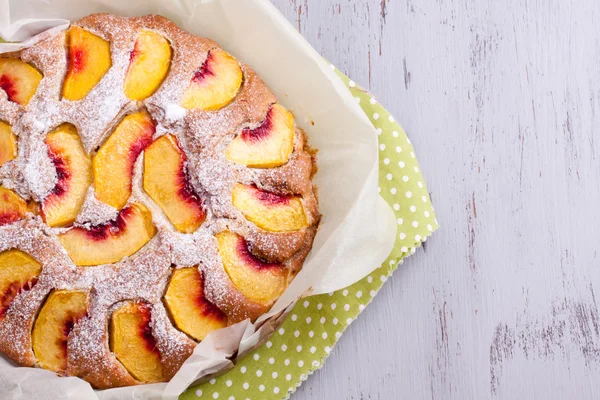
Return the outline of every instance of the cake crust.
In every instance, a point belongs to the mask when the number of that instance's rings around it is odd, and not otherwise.
[[[62,175],[49,155],[45,137],[63,123],[73,124],[86,151],[92,158],[125,116],[139,111],[148,113],[155,125],[154,141],[164,135],[172,135],[184,157],[189,187],[200,200],[206,217],[194,233],[178,233],[165,213],[144,188],[144,153],[137,157],[132,168],[131,193],[127,205],[142,204],[150,211],[156,233],[141,249],[115,263],[87,267],[75,265],[59,239],[62,234],[76,228],[88,229],[115,221],[120,210],[98,201],[91,186],[75,223],[69,226],[49,227],[38,213],[30,212],[21,220],[0,226],[0,252],[18,248],[42,264],[42,270],[31,289],[18,291],[0,322],[0,351],[21,366],[37,366],[39,362],[32,349],[31,331],[39,310],[52,290],[78,290],[87,293],[89,305],[85,317],[71,321],[66,336],[67,369],[58,374],[81,377],[99,389],[141,384],[111,350],[111,315],[125,302],[139,302],[149,305],[150,315],[146,334],[150,335],[154,351],[160,354],[163,381],[169,380],[192,353],[197,342],[176,327],[164,302],[164,295],[173,269],[196,266],[201,277],[205,299],[226,315],[228,325],[249,318],[253,320],[268,310],[277,298],[265,302],[252,300],[244,289],[235,285],[224,264],[224,254],[216,237],[220,232],[230,232],[240,239],[247,262],[257,264],[255,273],[281,274],[286,287],[300,269],[312,246],[320,218],[315,190],[311,181],[315,166],[314,153],[309,149],[304,132],[294,123],[292,149],[286,162],[271,168],[252,168],[228,159],[225,153],[235,138],[266,123],[277,98],[250,67],[238,61],[243,77],[243,83],[230,103],[215,110],[183,109],[180,101],[198,70],[213,52],[222,50],[214,41],[189,34],[164,17],[156,15],[128,18],[105,14],[93,14],[71,24],[108,42],[110,46],[110,67],[95,86],[80,100],[67,100],[62,93],[69,67],[67,31],[19,52],[3,54],[0,58],[18,58],[38,70],[43,76],[27,105],[15,103],[5,90],[0,90],[0,120],[10,125],[18,140],[18,156],[0,167],[2,186],[11,189],[27,201],[41,203],[53,192]],[[168,40],[172,53],[168,72],[155,92],[142,101],[130,100],[122,90],[140,31],[153,32]],[[286,232],[271,232],[260,228],[232,203],[232,190],[236,184],[244,184],[284,203],[291,198],[300,198],[307,223],[302,229]]]

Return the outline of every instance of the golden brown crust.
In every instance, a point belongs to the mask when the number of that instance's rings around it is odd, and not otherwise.
[[[165,380],[170,380],[177,372],[183,363],[193,352],[197,343],[182,332],[176,329],[168,316],[165,308],[162,303],[157,303],[153,308],[153,323],[155,330],[160,330],[168,333],[167,334],[156,337],[156,344],[161,354],[161,358]],[[178,340],[173,340],[172,337],[177,337]]]
[[[91,312],[89,316],[79,321],[72,330],[68,342],[68,375],[77,376],[91,383],[95,388],[102,389],[134,385],[138,383],[116,359],[110,352],[108,345],[108,318],[105,312]]]
[[[193,188],[204,197],[209,211],[202,235],[184,235],[174,231],[159,209],[143,193],[137,171],[131,201],[141,201],[150,207],[159,233],[138,253],[113,265],[85,268],[75,266],[55,237],[61,230],[46,227],[39,216],[28,215],[26,219],[0,228],[0,251],[18,247],[42,263],[43,269],[38,282],[32,289],[17,295],[0,324],[0,351],[22,366],[35,366],[37,361],[31,347],[31,329],[38,311],[50,291],[57,289],[76,289],[89,291],[90,305],[87,316],[77,321],[68,335],[67,346],[68,361],[66,374],[81,377],[99,389],[139,384],[110,350],[108,319],[118,303],[129,300],[141,300],[152,305],[151,328],[161,359],[165,379],[169,380],[192,353],[197,343],[174,327],[161,299],[174,264],[178,267],[198,265],[204,276],[204,292],[207,298],[225,313],[230,325],[248,318],[253,320],[268,310],[271,305],[258,304],[245,297],[233,284],[223,267],[213,235],[224,230],[236,232],[246,239],[253,254],[268,261],[281,263],[287,269],[289,282],[297,274],[311,248],[320,218],[317,201],[311,180],[316,163],[303,131],[296,126],[293,151],[288,162],[278,168],[255,169],[231,163],[224,156],[224,149],[243,128],[255,128],[264,120],[276,97],[249,66],[240,63],[244,78],[242,86],[234,100],[217,111],[188,110],[183,118],[171,118],[169,108],[180,104],[183,94],[194,74],[207,58],[210,51],[220,47],[214,41],[189,34],[164,17],[155,15],[128,18],[105,14],[93,14],[73,23],[101,37],[110,43],[112,66],[99,83],[81,101],[62,100],[62,87],[67,68],[65,32],[17,53],[5,54],[1,57],[18,57],[36,67],[44,76],[26,108],[9,101],[4,91],[0,90],[0,119],[9,123],[19,138],[19,157],[0,168],[0,179],[27,199],[43,200],[45,187],[33,188],[26,167],[31,160],[48,156],[39,153],[44,137],[52,129],[65,121],[75,125],[86,150],[92,155],[124,115],[142,108],[146,108],[159,127],[156,136],[167,133],[174,135],[187,156],[187,166]],[[234,185],[239,182],[280,194],[301,195],[309,226],[298,231],[277,233],[264,231],[245,218],[232,204],[231,193]],[[137,34],[142,28],[158,32],[170,42],[173,52],[169,73],[157,91],[143,102],[131,101],[123,94],[123,82]]]

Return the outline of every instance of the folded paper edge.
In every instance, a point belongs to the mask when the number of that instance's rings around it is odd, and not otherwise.
[[[394,241],[393,239],[395,235],[389,235],[392,239],[389,248],[385,253],[385,257],[378,263],[373,262],[373,267],[356,279],[339,287],[329,287],[325,289],[321,288],[319,292],[315,292],[315,294],[333,291],[350,285],[354,283],[378,267],[393,249]],[[388,203],[383,200],[380,196],[376,195],[378,208],[380,208],[380,219],[387,221],[394,220],[395,218],[389,218],[393,213]],[[0,44],[0,52],[15,51],[35,44],[37,40],[27,44],[12,44],[10,43]],[[56,33],[57,33],[66,28],[68,24],[66,25],[58,25],[51,29],[56,29]],[[330,69],[328,65],[327,66],[324,61],[320,66],[323,71],[326,71]],[[340,85],[332,85],[338,94],[341,94]],[[35,36],[38,37],[47,33],[47,31]],[[364,118],[367,122],[368,120],[365,114]],[[376,165],[376,172],[378,169],[378,162]],[[2,46],[7,46],[5,51]],[[329,77],[333,76],[329,74],[325,74]],[[334,79],[339,79],[336,75]],[[383,214],[387,214],[387,216],[383,216]],[[361,110],[360,110],[363,114],[365,113]],[[344,90],[346,89],[344,85]]]

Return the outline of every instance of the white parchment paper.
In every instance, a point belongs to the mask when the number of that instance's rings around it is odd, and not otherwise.
[[[3,398],[20,399],[142,399],[175,398],[191,384],[201,378],[227,370],[235,364],[230,358],[237,350],[239,358],[264,341],[282,320],[298,298],[333,291],[354,283],[379,266],[391,251],[396,231],[395,218],[389,206],[377,193],[378,167],[377,135],[374,129],[343,83],[321,57],[267,0],[3,0],[0,5],[0,34],[5,40],[17,42],[0,44],[0,53],[18,50],[67,27],[69,22],[95,12],[107,12],[127,16],[151,14],[165,15],[190,33],[214,39],[235,56],[254,68],[283,104],[293,112],[299,125],[307,132],[311,145],[318,149],[318,172],[314,180],[319,189],[320,210],[323,218],[311,252],[302,270],[270,311],[253,324],[245,321],[212,333],[198,346],[173,379],[168,383],[95,391],[84,381],[77,378],[57,378],[55,374],[41,369],[16,367],[9,361],[0,357],[0,392]]]

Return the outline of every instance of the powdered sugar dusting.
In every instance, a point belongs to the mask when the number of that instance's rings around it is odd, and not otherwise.
[[[165,117],[168,121],[172,122],[176,122],[183,119],[186,115],[186,110],[182,107],[176,104],[170,103],[166,105],[165,110]]]
[[[151,325],[158,348],[161,354],[161,358],[167,379],[169,379],[179,370],[182,361],[188,358],[194,350],[196,343],[186,335],[175,328],[171,322],[163,304],[159,302],[152,307],[152,318]]]
[[[76,223],[83,225],[86,224],[95,225],[99,225],[115,219],[118,214],[118,210],[98,200],[95,196],[94,187],[89,187],[84,203],[76,219]]]
[[[55,187],[57,178],[56,170],[51,160],[48,155],[48,149],[45,143],[40,141],[28,141],[29,145],[26,157],[22,158],[23,165],[23,176],[27,185],[36,199],[44,199],[50,191]]]
[[[134,111],[147,109],[157,125],[155,138],[165,134],[173,134],[187,156],[186,171],[193,190],[202,200],[207,219],[194,233],[184,234],[176,231],[160,207],[143,190],[144,153],[135,162],[132,180],[132,194],[128,204],[140,202],[150,210],[157,234],[140,250],[114,264],[85,267],[75,266],[57,237],[69,228],[49,228],[40,217],[29,213],[24,220],[0,227],[0,251],[17,248],[29,253],[44,266],[35,287],[17,295],[0,324],[0,350],[21,365],[32,366],[37,362],[31,348],[31,331],[37,311],[50,291],[57,289],[85,291],[88,295],[88,315],[76,322],[68,338],[68,375],[82,376],[98,388],[137,384],[134,379],[110,350],[109,320],[113,311],[129,300],[143,302],[152,306],[151,326],[165,371],[164,379],[169,379],[193,351],[195,342],[173,326],[162,300],[172,269],[197,265],[204,277],[204,291],[207,298],[227,314],[229,323],[258,316],[269,308],[250,301],[231,282],[222,264],[214,235],[224,230],[230,230],[245,237],[257,255],[280,262],[292,271],[300,268],[314,236],[319,216],[310,178],[312,161],[305,149],[303,134],[297,130],[292,154],[288,163],[278,168],[256,170],[232,163],[224,157],[225,149],[240,129],[259,125],[276,98],[250,68],[242,64],[244,83],[236,97],[230,104],[216,111],[186,110],[178,104],[192,77],[216,43],[187,34],[162,17],[154,16],[127,18],[97,14],[74,23],[110,42],[112,66],[102,79],[81,101],[62,100],[62,84],[67,68],[64,33],[21,52],[21,58],[38,68],[44,76],[27,108],[17,106],[0,93],[0,118],[10,123],[19,138],[19,153],[16,159],[0,167],[0,181],[23,196],[42,202],[56,186],[57,173],[45,143],[45,136],[62,123],[71,123],[76,127],[85,150],[92,156],[123,116]],[[264,189],[284,193],[292,192],[302,196],[310,226],[300,231],[277,233],[264,232],[247,219],[231,202],[231,190],[237,182],[252,184]],[[172,43],[173,57],[169,74],[156,93],[142,102],[128,100],[123,91],[123,83],[137,34],[141,28],[157,31]],[[116,220],[119,211],[97,199],[91,186],[76,220],[76,225],[88,227]]]

